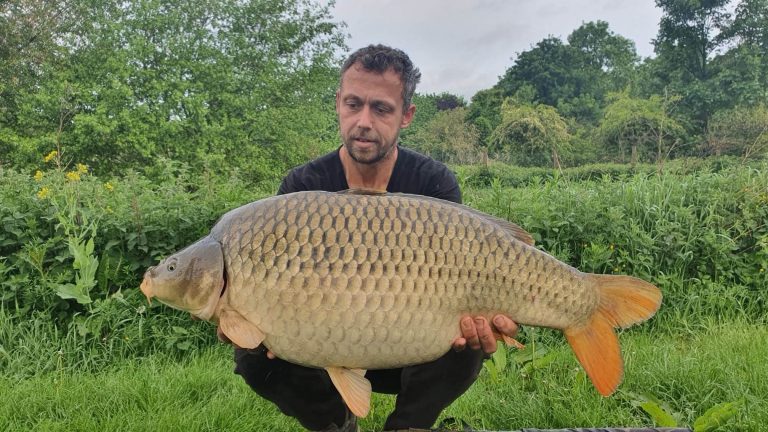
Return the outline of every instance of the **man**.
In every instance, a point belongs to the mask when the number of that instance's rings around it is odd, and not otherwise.
[[[410,103],[421,74],[402,51],[378,45],[361,49],[351,55],[342,66],[339,90],[336,95],[336,110],[338,115],[342,145],[338,150],[291,171],[282,182],[278,194],[310,190],[336,191],[359,188],[426,195],[461,203],[461,194],[454,175],[443,164],[397,145],[400,129],[408,126],[413,119],[416,107]],[[386,421],[384,430],[396,430],[431,427],[443,409],[465,392],[477,378],[485,354],[495,352],[496,342],[490,325],[484,317],[464,317],[459,324],[462,336],[454,341],[452,350],[439,359],[425,364],[390,370],[370,370],[365,374],[375,392],[398,394],[395,409]],[[236,370],[258,394],[276,404],[283,413],[294,417],[309,430],[341,431],[356,431],[356,419],[349,411],[324,370],[303,367],[277,359],[262,346],[254,350],[235,349]],[[493,319],[497,332],[514,337],[518,327],[507,317],[499,315]]]

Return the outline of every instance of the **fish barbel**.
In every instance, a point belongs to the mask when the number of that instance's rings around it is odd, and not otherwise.
[[[431,361],[445,354],[460,334],[458,323],[461,317],[507,315],[520,324],[561,329],[598,392],[606,396],[615,391],[623,376],[623,363],[615,330],[649,319],[660,306],[661,293],[654,285],[630,276],[585,274],[533,246],[533,238],[519,226],[459,204],[423,196],[350,191],[335,193],[314,191],[275,196],[244,205],[225,214],[205,237],[147,270],[141,288],[148,298],[156,297],[165,304],[218,324],[225,335],[241,348],[256,348],[260,343],[284,360],[311,367],[325,368],[352,412],[361,417],[368,413],[371,387],[363,375],[366,369],[394,368]]]

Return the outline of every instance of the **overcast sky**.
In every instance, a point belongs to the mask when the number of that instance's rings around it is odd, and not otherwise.
[[[372,43],[383,43],[405,50],[422,73],[422,80],[417,90],[421,93],[440,93],[445,91],[463,96],[468,101],[476,91],[493,86],[511,65],[516,54],[527,50],[543,39],[551,35],[566,40],[567,36],[584,22],[600,20],[607,21],[611,31],[634,41],[639,55],[646,58],[653,55],[652,39],[656,36],[661,12],[652,0],[378,0],[337,0],[333,13],[336,19],[345,22],[350,36],[346,44],[353,50]]]

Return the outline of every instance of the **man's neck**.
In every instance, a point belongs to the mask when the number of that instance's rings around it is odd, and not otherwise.
[[[381,191],[386,191],[390,179],[397,159],[398,151],[398,146],[394,146],[392,150],[385,158],[378,162],[371,164],[364,164],[357,162],[350,156],[345,147],[341,146],[339,154],[349,189],[369,189]]]

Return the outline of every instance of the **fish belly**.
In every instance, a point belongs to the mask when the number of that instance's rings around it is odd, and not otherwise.
[[[458,334],[461,316],[507,314],[518,323],[563,329],[588,318],[598,303],[597,293],[580,272],[517,239],[502,226],[462,206],[433,199],[399,195],[380,196],[312,192],[284,195],[260,201],[228,213],[211,232],[224,245],[228,284],[223,300],[266,334],[265,345],[281,358],[300,364],[317,367],[336,366],[370,369],[390,368],[432,361],[447,352]]]

